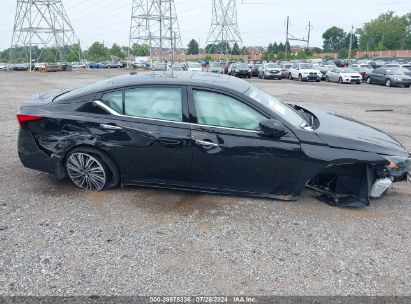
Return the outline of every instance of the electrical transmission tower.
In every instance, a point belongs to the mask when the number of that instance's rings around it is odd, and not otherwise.
[[[155,57],[161,61],[165,58],[166,51],[170,54],[169,59],[175,61],[177,49],[182,47],[180,32],[176,13],[174,0],[133,0],[131,19],[129,42],[129,50],[132,49],[134,43],[141,45],[148,45],[150,49],[150,58]]]
[[[206,44],[210,46],[207,51],[207,53],[217,52],[221,54],[230,54],[230,51],[235,43],[242,45],[242,41],[237,20],[237,11],[236,0],[212,0],[212,18],[211,25]]]
[[[79,41],[76,36],[67,14],[64,8],[61,0],[17,0],[16,12],[9,58],[9,63],[20,62],[27,62],[32,63],[41,59],[44,52],[53,50],[54,56],[54,61],[65,62],[71,53],[77,61],[84,61],[84,56],[81,50]]]

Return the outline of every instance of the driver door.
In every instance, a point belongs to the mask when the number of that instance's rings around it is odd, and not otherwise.
[[[240,98],[218,91],[199,88],[189,88],[189,111],[195,122],[190,125],[193,151],[192,166],[192,181],[203,188],[250,193],[259,193],[281,195],[290,194],[299,173],[300,165],[299,155],[300,151],[299,140],[290,132],[282,138],[274,138],[266,136],[260,131],[259,122],[268,118],[264,114]]]

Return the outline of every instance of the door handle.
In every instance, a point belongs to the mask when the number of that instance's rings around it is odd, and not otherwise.
[[[108,124],[100,124],[100,127],[104,129],[113,130],[121,130],[122,128],[122,127],[114,125]]]
[[[207,141],[197,140],[195,140],[195,143],[202,146],[210,148],[213,147],[218,147],[219,145],[215,143]]]

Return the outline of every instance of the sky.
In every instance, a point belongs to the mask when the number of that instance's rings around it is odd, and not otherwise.
[[[269,42],[285,42],[285,21],[288,15],[290,19],[290,33],[298,38],[307,37],[308,22],[311,21],[312,26],[310,46],[322,47],[322,33],[331,26],[342,27],[346,32],[350,31],[351,26],[360,27],[366,22],[377,17],[381,13],[392,10],[400,16],[411,11],[411,0],[278,0],[237,0],[238,22],[243,44],[247,46],[267,46]],[[87,48],[95,41],[103,42],[110,47],[114,42],[123,45],[128,45],[128,41],[132,0],[62,0],[77,36],[80,40],[83,48]],[[212,0],[174,0],[183,44],[185,47],[193,37],[200,43],[200,48],[205,46],[211,22]],[[0,0],[0,50],[10,47],[17,0]]]

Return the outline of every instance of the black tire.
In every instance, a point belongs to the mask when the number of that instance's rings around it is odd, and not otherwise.
[[[341,77],[338,79],[338,83],[340,84],[343,84],[343,81]]]
[[[390,78],[389,80],[388,78],[385,82],[385,86],[387,87],[391,87],[392,85]]]
[[[329,76],[326,76],[325,81],[327,82],[331,81],[329,79]]]
[[[298,79],[301,83],[303,81],[302,76],[302,74],[299,74]]]
[[[80,188],[85,189],[92,191],[97,191],[114,187],[118,185],[120,180],[120,176],[119,171],[117,167],[110,157],[103,152],[99,150],[92,147],[78,147],[73,149],[66,155],[64,163],[67,175],[73,184]],[[88,156],[92,158],[95,162],[99,164],[104,172],[104,178],[105,176],[104,184],[100,187],[96,187],[95,189],[84,187],[79,186],[73,178],[73,174],[70,174],[70,169],[68,165],[72,156],[78,154],[83,154]]]
[[[264,80],[266,79],[265,74],[264,72],[263,75],[264,76],[262,76]]]
[[[410,85],[406,85],[403,87],[408,88],[410,87]]]
[[[289,72],[288,78],[289,80],[293,80],[292,74],[290,73]]]

